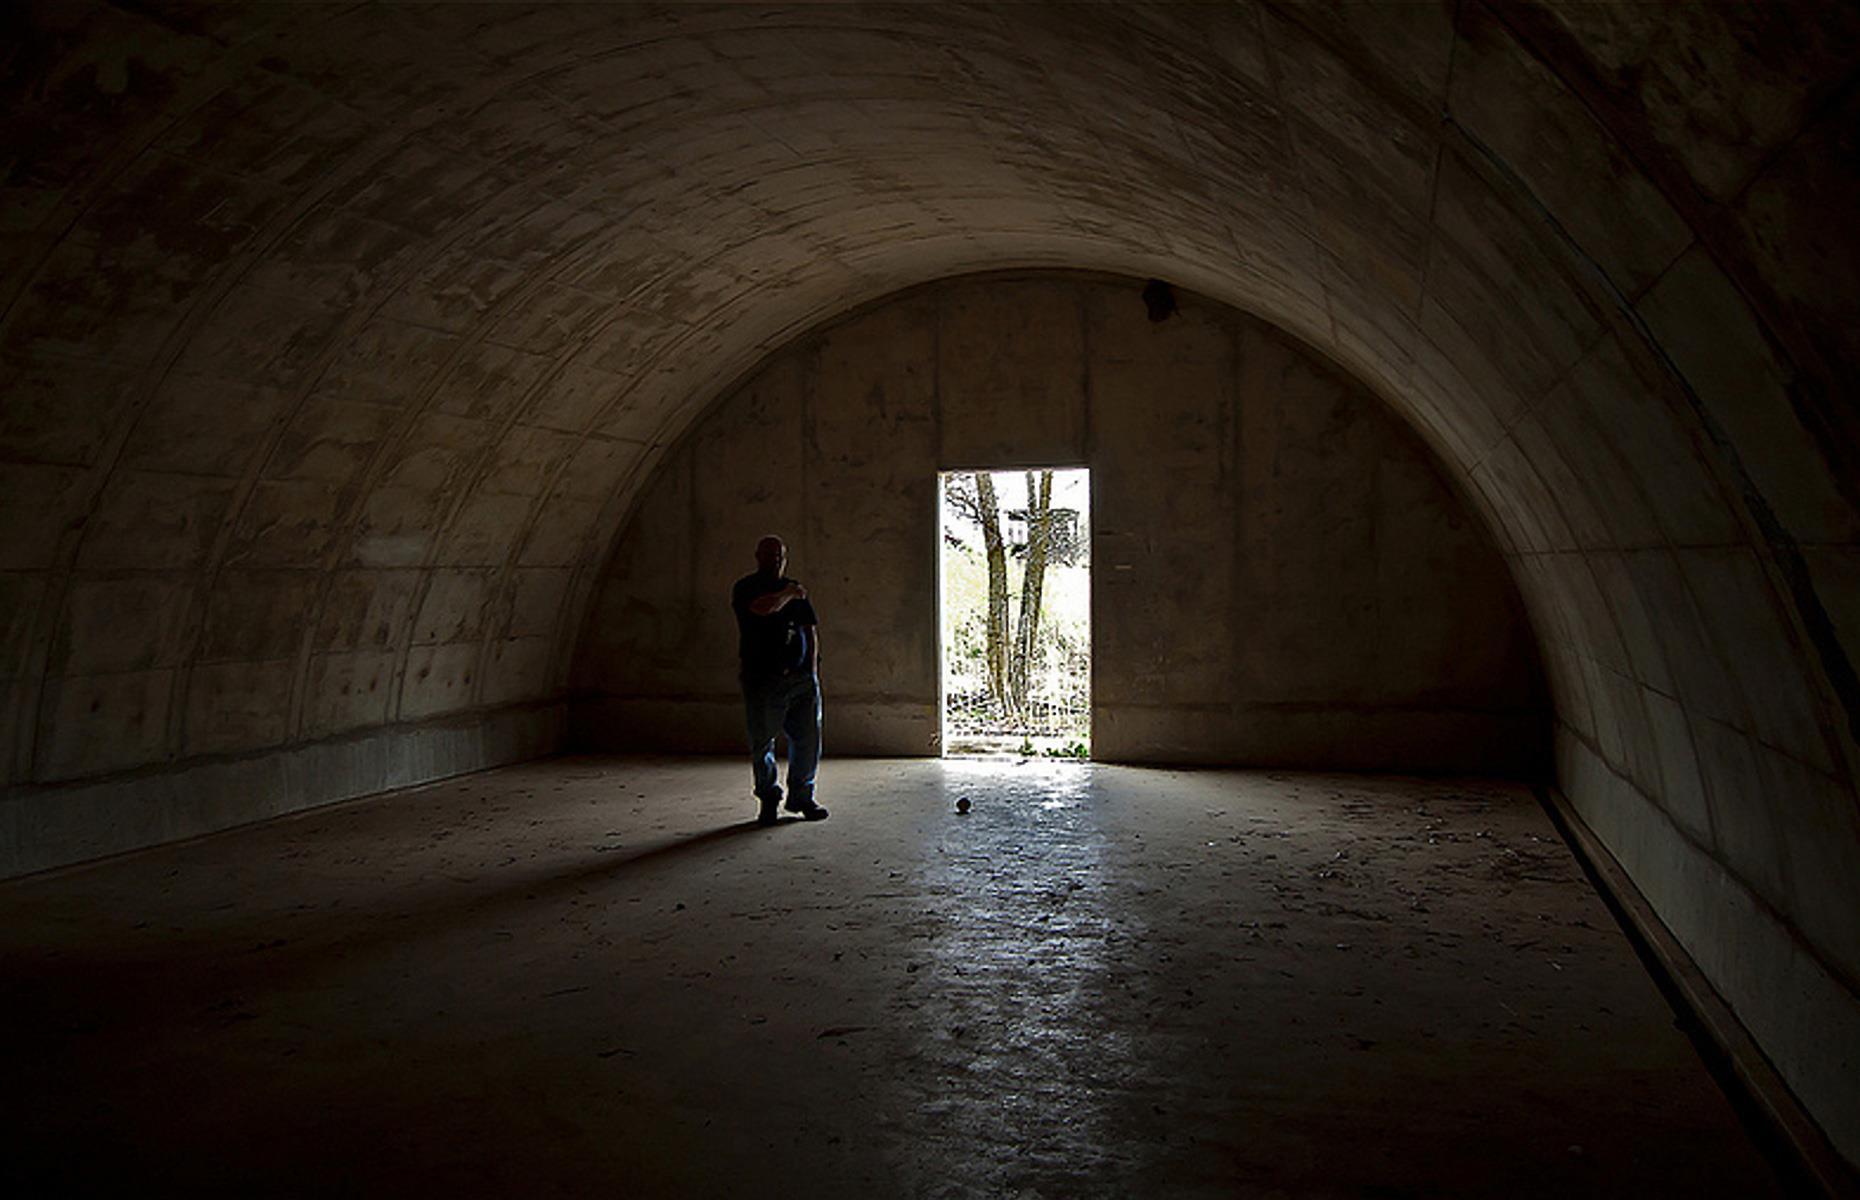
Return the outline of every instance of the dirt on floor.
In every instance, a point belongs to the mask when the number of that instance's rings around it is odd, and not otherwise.
[[[0,885],[0,1013],[12,1046],[0,1116],[0,1179],[12,1193],[324,1195],[1135,1196],[1764,1196],[1777,1184],[1629,947],[1528,791],[1508,783],[1231,771],[1173,771],[1036,761],[832,760],[821,778],[830,821],[756,828],[746,763],[602,758],[538,762],[307,814],[92,866]]]

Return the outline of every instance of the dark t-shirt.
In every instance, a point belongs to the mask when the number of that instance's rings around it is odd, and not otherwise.
[[[809,647],[817,617],[808,599],[792,600],[774,613],[764,616],[751,613],[749,606],[757,597],[779,591],[795,581],[788,577],[766,575],[756,572],[737,580],[732,592],[732,605],[739,627],[739,652],[742,676],[760,678],[782,675],[805,667],[808,661]]]

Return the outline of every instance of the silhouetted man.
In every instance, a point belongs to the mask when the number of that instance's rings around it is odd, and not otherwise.
[[[819,758],[822,708],[818,679],[818,621],[802,584],[783,575],[787,554],[781,539],[767,535],[756,546],[757,571],[735,582],[731,601],[739,628],[740,673],[760,825],[774,824],[783,794],[778,782],[774,743],[778,730],[788,736],[787,808],[811,821],[825,819],[829,811],[814,801],[815,783]]]

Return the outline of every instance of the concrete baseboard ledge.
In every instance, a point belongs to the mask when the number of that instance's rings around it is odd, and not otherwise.
[[[1786,1181],[1796,1193],[1846,1199],[1860,1197],[1860,1171],[1841,1155],[1771,1063],[1751,1034],[1657,914],[1622,866],[1558,789],[1538,786],[1538,798],[1653,971],[1658,985],[1691,1028],[1712,1070],[1746,1120],[1757,1124],[1756,1134],[1788,1173]]]
[[[379,727],[341,736],[234,757],[195,760],[93,780],[15,788],[0,797],[0,879],[55,869],[220,831],[301,810],[552,754],[561,748],[567,725],[565,702],[546,702],[465,713],[425,722]]]

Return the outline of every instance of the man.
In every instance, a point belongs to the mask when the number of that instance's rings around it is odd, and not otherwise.
[[[815,783],[820,751],[821,700],[818,682],[818,620],[801,584],[783,575],[787,556],[783,541],[767,535],[756,546],[757,571],[735,582],[731,601],[739,628],[740,679],[744,694],[759,824],[774,825],[783,794],[777,778],[774,742],[778,731],[785,732],[789,740],[786,808],[810,821],[826,819],[829,811],[814,801]]]

